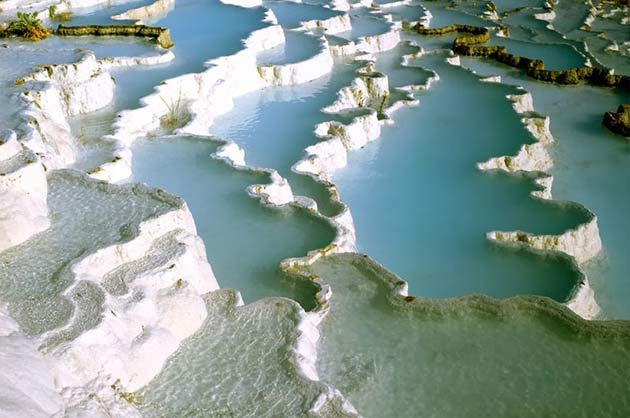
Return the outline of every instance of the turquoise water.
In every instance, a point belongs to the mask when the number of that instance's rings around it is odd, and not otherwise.
[[[485,74],[496,73],[505,74],[507,83],[519,83],[532,93],[536,110],[551,117],[551,131],[556,141],[553,151],[554,167],[550,174],[554,174],[553,196],[557,199],[568,199],[580,202],[597,214],[599,227],[604,249],[601,257],[587,265],[586,271],[602,310],[602,318],[630,318],[630,309],[626,302],[630,294],[630,285],[627,274],[630,264],[630,238],[627,233],[630,229],[626,208],[630,202],[630,192],[627,186],[627,180],[630,176],[630,143],[606,130],[600,123],[604,112],[630,100],[629,95],[586,86],[574,87],[560,87],[532,81],[524,78],[518,73],[471,60],[465,60],[465,65]],[[572,112],[565,111],[570,107]]]
[[[543,44],[512,40],[508,38],[493,37],[486,45],[499,45],[507,47],[509,53],[526,57],[532,59],[542,59],[545,64],[545,68],[551,70],[561,70],[565,69],[583,67],[585,62],[584,57],[580,54],[572,47],[566,44]]]
[[[182,0],[177,2],[177,8],[157,23],[170,29],[171,37],[175,45],[172,50],[176,58],[171,62],[154,66],[144,66],[125,68],[111,71],[116,83],[116,93],[113,102],[107,108],[88,115],[83,115],[74,119],[73,124],[75,135],[85,138],[87,153],[77,165],[80,169],[90,170],[111,159],[110,146],[97,140],[103,135],[111,134],[112,130],[107,128],[115,121],[116,115],[120,110],[137,108],[139,99],[151,93],[154,87],[164,80],[181,74],[203,71],[206,60],[235,53],[242,48],[242,41],[253,31],[267,25],[261,22],[264,16],[264,9],[247,9],[223,4],[215,0]],[[117,50],[115,55],[146,55],[146,50],[142,53],[123,53]],[[241,24],[237,26],[229,23],[237,18]],[[198,26],[187,24],[192,20],[198,21]]]
[[[117,109],[135,108],[140,97],[150,94],[154,86],[164,80],[184,73],[199,72],[205,69],[204,63],[210,59],[232,54],[242,49],[242,42],[253,30],[268,26],[260,21],[264,18],[264,10],[260,8],[246,9],[221,3],[217,0],[179,0],[176,8],[158,23],[169,28],[172,39],[175,45],[172,50],[176,57],[174,61],[164,65],[132,68],[113,72],[120,90],[126,93],[119,98]],[[196,25],[190,25],[189,21],[195,21]],[[239,25],[231,24],[238,19]]]
[[[557,234],[588,220],[588,214],[570,201],[577,201],[597,214],[604,247],[601,257],[584,266],[605,318],[629,318],[630,221],[629,214],[630,143],[600,126],[602,113],[630,100],[629,95],[588,87],[559,87],[531,81],[516,70],[487,61],[462,58],[462,62],[485,75],[501,74],[508,83],[522,85],[533,94],[537,112],[552,117],[555,203],[532,199],[535,175],[480,172],[474,165],[496,155],[514,155],[522,144],[532,142],[504,95],[517,92],[513,87],[482,82],[465,70],[444,64],[445,52],[412,60],[426,69],[400,67],[402,56],[418,49],[403,43],[391,51],[375,55],[377,71],[387,74],[392,88],[425,83],[435,70],[442,79],[427,92],[415,93],[421,104],[398,111],[377,141],[349,154],[348,167],[334,174],[342,199],[350,206],[356,226],[359,249],[408,281],[410,294],[420,296],[416,301],[390,297],[391,285],[401,281],[360,254],[325,257],[306,270],[309,280],[279,272],[279,261],[329,245],[335,232],[327,223],[307,211],[290,206],[268,209],[246,194],[247,186],[270,181],[267,173],[235,169],[210,157],[219,144],[202,138],[166,137],[140,140],[133,145],[133,179],[182,197],[190,208],[220,286],[240,290],[248,305],[236,307],[237,295],[226,289],[205,295],[209,319],[173,355],[157,378],[132,396],[139,411],[147,417],[214,416],[303,417],[330,383],[367,417],[629,416],[630,347],[627,321],[584,322],[554,301],[565,301],[581,277],[574,264],[562,256],[543,256],[493,245],[484,238],[488,230],[521,230],[539,234]],[[28,335],[36,335],[68,324],[68,329],[51,334],[48,345],[71,340],[98,323],[107,289],[83,281],[67,293],[74,280],[68,266],[92,250],[128,238],[140,221],[178,206],[179,200],[141,186],[108,186],[66,171],[49,173],[51,228],[0,255],[0,297]],[[294,192],[314,198],[324,216],[338,213],[323,184],[291,172],[291,166],[304,156],[304,148],[316,142],[315,124],[333,119],[347,124],[356,113],[329,116],[319,110],[335,101],[338,89],[351,84],[361,64],[338,59],[331,73],[301,86],[267,88],[236,98],[234,110],[215,119],[211,134],[242,146],[249,166],[273,168],[289,180]],[[180,0],[174,10],[155,24],[170,27],[177,60],[157,67],[116,70],[117,92],[113,105],[70,121],[84,153],[77,167],[87,170],[111,158],[111,148],[96,139],[110,132],[117,111],[133,107],[162,80],[185,73],[202,71],[206,60],[238,51],[250,32],[263,26],[264,7],[246,9],[210,0]],[[19,122],[12,114],[13,80],[38,63],[76,61],[76,47],[95,49],[98,56],[133,55],[157,52],[152,43],[131,38],[54,38],[35,45],[8,40],[9,49],[0,49],[0,97],[6,105],[0,112],[0,128]],[[583,58],[571,47],[593,35],[575,31],[583,8],[567,5],[569,16],[557,22],[573,38],[566,41],[532,19],[533,8],[506,17],[516,39],[494,39],[516,53],[544,58],[549,69],[578,66]],[[322,336],[317,347],[319,383],[300,376],[294,364],[302,309],[317,309],[313,281],[332,289],[329,314],[318,328]],[[259,63],[279,64],[304,60],[319,51],[319,40],[303,33],[286,31],[287,44],[258,55]],[[434,13],[433,27],[452,23],[493,24],[474,16],[484,11],[484,2],[457,2],[454,11],[442,8],[451,1],[423,2]],[[318,5],[269,2],[286,30],[307,19],[322,19],[341,13]],[[388,31],[390,25],[364,10],[352,10],[354,28],[347,39]],[[409,33],[402,36],[429,50],[450,46],[455,35],[423,38]],[[105,22],[110,14],[148,3],[142,0],[79,17],[76,22]],[[521,5],[540,6],[540,1],[494,1],[502,12]],[[338,397],[321,416],[342,416]],[[525,294],[546,296],[495,300],[469,293],[482,293],[499,298]],[[418,7],[402,7],[400,14],[421,16]]]
[[[402,6],[392,7],[386,9],[384,13],[389,13],[394,14],[395,20],[418,21],[423,15],[424,11],[418,7]]]
[[[253,92],[235,99],[233,111],[217,118],[210,130],[211,134],[224,139],[234,141],[244,149],[246,161],[250,166],[276,169],[283,177],[288,178],[294,190],[294,194],[303,194],[315,199],[325,214],[333,214],[336,208],[330,204],[327,192],[307,177],[294,174],[290,168],[303,157],[305,147],[318,141],[313,132],[316,124],[330,119],[330,116],[320,112],[321,108],[331,104],[336,98],[338,90],[352,82],[358,65],[336,60],[335,68],[332,73],[305,85],[282,87],[273,87]]]
[[[491,230],[523,230],[534,233],[556,234],[587,220],[586,214],[574,207],[548,204],[534,199],[528,194],[535,189],[531,179],[497,173],[485,173],[475,169],[475,163],[500,155],[514,155],[522,143],[532,142],[504,95],[514,92],[503,86],[479,82],[476,77],[461,69],[444,64],[442,55],[419,60],[421,64],[437,71],[442,80],[420,98],[420,107],[403,109],[394,115],[395,124],[384,129],[381,140],[350,154],[348,167],[335,173],[333,181],[339,186],[342,199],[349,204],[354,217],[359,248],[410,282],[410,293],[430,297],[445,297],[478,292],[500,297],[522,294],[543,294],[563,302],[570,293],[578,277],[566,261],[498,249],[485,241],[485,233]]]
[[[288,299],[268,299],[243,307],[234,307],[235,297],[230,291],[222,290],[209,294],[206,298],[209,315],[201,330],[185,342],[178,352],[172,356],[161,374],[137,394],[142,401],[140,410],[147,417],[272,417],[292,417],[303,416],[314,404],[320,393],[324,391],[324,385],[299,376],[291,364],[293,357],[291,348],[295,343],[300,307]]]
[[[390,88],[398,88],[402,87],[424,85],[433,74],[429,71],[425,71],[417,67],[410,68],[402,66],[403,55],[410,55],[419,52],[419,48],[405,43],[401,43],[395,48],[389,51],[378,54],[375,67],[375,71],[382,73],[387,75]]]
[[[285,43],[268,50],[263,51],[257,55],[257,63],[260,65],[280,65],[300,62],[310,58],[322,51],[320,38],[306,34],[304,32],[285,30],[284,33],[285,39]]]
[[[443,9],[444,5],[433,2],[424,2],[423,6],[429,10],[433,16],[430,22],[430,28],[436,28],[454,24],[465,24],[481,26],[492,26],[492,23],[479,17],[474,14],[468,14],[462,11],[455,9]]]
[[[588,324],[548,299],[514,299],[501,303],[480,298],[457,299],[446,301],[417,300],[411,303],[387,298],[389,289],[384,282],[391,279],[387,272],[358,257],[332,257],[317,264],[310,272],[319,276],[318,281],[333,287],[330,313],[321,325],[318,364],[320,379],[335,386],[344,393],[364,417],[372,418],[431,416],[448,418],[500,416],[505,417],[577,416],[582,417],[626,417],[630,411],[626,385],[630,378],[630,346],[627,337],[617,338],[627,332],[628,323]]]
[[[377,35],[388,32],[390,29],[390,24],[380,19],[378,19],[372,16],[367,16],[363,14],[358,14],[351,17],[352,30],[345,32],[337,33],[336,36],[344,38],[348,40],[357,40],[358,38]]]
[[[340,15],[342,13],[316,5],[298,3],[274,1],[265,1],[264,6],[272,10],[277,18],[279,24],[287,29],[298,28],[301,22],[313,20],[323,20]]]
[[[268,175],[244,171],[236,171],[221,161],[214,160],[209,156],[218,148],[216,143],[200,139],[173,138],[138,141],[133,148],[133,180],[145,182],[181,197],[186,201],[194,217],[198,232],[205,244],[209,260],[221,287],[239,289],[247,302],[270,296],[287,296],[299,301],[305,306],[312,306],[313,287],[306,283],[288,281],[279,271],[279,262],[285,258],[305,255],[307,251],[327,246],[334,237],[334,231],[326,224],[303,211],[289,207],[278,210],[265,208],[256,200],[247,195],[246,189],[248,185],[269,183]]]

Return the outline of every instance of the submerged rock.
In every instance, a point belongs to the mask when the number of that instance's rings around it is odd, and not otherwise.
[[[616,112],[606,112],[603,119],[603,125],[607,127],[611,131],[617,134],[625,136],[630,138],[630,104],[624,104],[620,105]]]

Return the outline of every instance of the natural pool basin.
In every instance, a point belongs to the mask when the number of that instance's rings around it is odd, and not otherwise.
[[[184,198],[193,214],[199,234],[204,241],[208,257],[221,288],[238,288],[247,302],[270,296],[288,296],[300,302],[307,307],[312,306],[313,286],[289,280],[278,271],[281,259],[305,255],[310,250],[324,247],[332,241],[335,233],[328,224],[310,215],[306,211],[289,207],[274,209],[262,207],[258,201],[248,196],[246,190],[248,185],[269,183],[268,175],[245,171],[237,171],[223,162],[211,158],[210,154],[216,151],[218,144],[205,139],[171,137],[164,139],[154,139],[139,141],[134,145],[133,180],[145,182]]]
[[[521,176],[481,172],[474,165],[493,156],[515,154],[521,144],[532,141],[505,96],[516,92],[504,86],[480,82],[475,76],[462,69],[444,64],[444,55],[430,55],[416,62],[437,72],[442,80],[420,97],[420,107],[402,109],[393,116],[394,124],[383,129],[381,139],[349,155],[348,166],[334,174],[333,181],[338,185],[342,200],[349,204],[355,223],[359,248],[409,281],[411,294],[433,297],[446,297],[479,292],[498,297],[506,297],[518,294],[542,294],[563,302],[568,298],[579,276],[568,261],[512,252],[497,248],[485,240],[485,233],[491,230],[522,230],[538,234],[559,234],[590,219],[585,211],[575,206],[550,204],[530,197],[530,192],[537,188],[531,179]]]

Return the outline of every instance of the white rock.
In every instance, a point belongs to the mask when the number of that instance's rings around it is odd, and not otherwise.
[[[137,21],[149,19],[164,15],[170,11],[175,7],[175,0],[156,0],[156,1],[148,5],[129,10],[123,13],[117,15],[111,16],[111,19],[118,20],[135,20]]]
[[[22,334],[19,330],[19,326],[8,315],[4,307],[0,307],[0,371],[0,396],[2,404],[0,408],[0,418],[46,418],[60,411],[63,406],[62,399],[56,390],[54,376],[51,370],[51,364],[36,349],[35,342]]]
[[[46,176],[42,165],[37,161],[37,157],[31,152],[25,149],[18,143],[14,134],[5,142],[0,142],[0,252],[8,248],[22,243],[37,233],[47,229],[50,225],[48,214],[47,195],[48,190]]]

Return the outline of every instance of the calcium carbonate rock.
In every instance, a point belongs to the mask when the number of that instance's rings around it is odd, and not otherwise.
[[[30,88],[21,95],[27,106],[21,115],[24,122],[20,127],[21,133],[20,141],[33,151],[40,155],[44,164],[50,168],[65,168],[76,160],[76,144],[66,117],[69,116],[90,112],[108,105],[114,97],[114,83],[111,76],[96,59],[93,53],[87,53],[80,61],[74,64],[49,65],[43,66],[37,71],[18,81]]]
[[[38,352],[34,341],[26,337],[20,332],[18,324],[9,317],[5,307],[0,306],[0,418],[48,418],[62,410],[63,402],[55,387],[55,381],[50,361],[46,359]]]
[[[260,198],[262,204],[270,206],[280,206],[295,202],[295,199],[291,187],[287,180],[278,174],[276,170],[271,170],[270,175],[271,183],[262,185],[260,184],[253,185],[248,187],[248,193],[254,197]]]
[[[602,246],[597,223],[597,218],[593,214],[590,222],[580,225],[576,228],[559,235],[535,235],[518,231],[512,232],[504,232],[494,231],[487,234],[488,239],[500,242],[513,243],[517,243],[528,246],[537,250],[546,251],[559,251],[574,257],[576,261],[580,264],[590,260],[600,253]]]
[[[24,242],[35,234],[48,228],[50,224],[48,216],[46,175],[43,166],[37,161],[37,157],[29,150],[20,145],[16,139],[15,134],[11,133],[5,140],[0,140],[0,252],[8,248]]]
[[[100,323],[72,338],[74,323],[51,335],[46,343],[51,356],[56,359],[55,367],[67,373],[60,381],[61,386],[79,387],[87,385],[96,376],[104,377],[110,384],[117,383],[123,391],[133,391],[145,385],[158,374],[167,358],[179,347],[180,342],[191,335],[201,326],[207,314],[201,295],[219,288],[206,258],[204,245],[197,236],[190,211],[184,206],[142,223],[137,237],[130,241],[98,250],[73,265],[72,272],[75,277],[75,285],[65,292],[72,298],[79,292],[85,295],[90,283],[95,283],[107,291]]]
[[[351,85],[343,88],[338,92],[337,99],[333,104],[322,109],[325,113],[336,113],[351,109],[369,107],[378,110],[384,108],[390,93],[389,84],[387,75],[375,73],[371,74],[362,75],[354,79]]]
[[[311,58],[298,63],[281,65],[259,66],[258,69],[260,76],[267,84],[274,86],[281,86],[301,84],[317,79],[331,72],[334,64],[332,57],[329,51],[326,39],[322,37],[320,41],[322,46],[322,51]]]
[[[175,7],[175,0],[156,0],[156,1],[146,6],[140,7],[126,11],[126,12],[112,16],[111,19],[118,20],[133,20],[140,21],[164,15],[170,11]]]
[[[553,165],[553,161],[547,149],[548,146],[553,143],[553,138],[549,129],[549,117],[544,118],[523,118],[522,120],[528,130],[537,141],[535,144],[523,144],[516,156],[505,156],[492,158],[485,162],[476,165],[481,170],[498,169],[509,172],[525,171],[530,172],[536,171],[547,172]]]
[[[115,87],[114,82],[110,74],[103,70],[102,66],[93,53],[87,53],[80,61],[74,64],[47,65],[42,66],[40,70],[24,77],[23,81],[37,81],[51,83],[50,89],[58,94],[60,108],[64,115],[70,116],[94,111],[105,107],[112,101]],[[42,107],[53,108],[53,103],[49,105],[41,102],[49,98],[40,92],[33,92],[34,98]],[[41,99],[37,100],[40,93]]]
[[[228,143],[218,148],[216,152],[212,154],[213,157],[225,161],[231,165],[235,167],[246,167],[245,157],[245,153],[243,149],[234,143]]]
[[[350,31],[352,27],[350,16],[345,13],[343,14],[326,19],[322,20],[314,20],[303,22],[301,23],[300,27],[305,30],[316,30],[323,31],[327,34],[335,34]]]
[[[388,51],[396,47],[401,40],[400,34],[400,30],[396,29],[391,30],[381,34],[359,38],[356,42],[352,41],[343,45],[330,45],[330,51],[333,56],[346,56],[360,54],[376,53]]]

